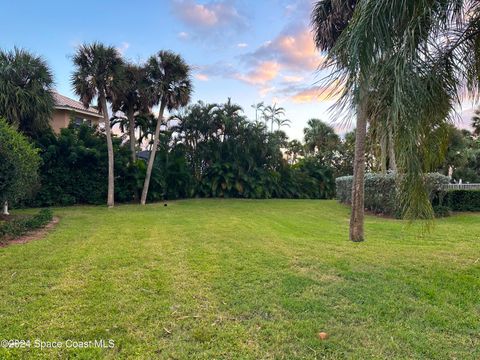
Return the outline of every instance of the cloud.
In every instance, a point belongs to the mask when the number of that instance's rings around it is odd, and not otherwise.
[[[124,55],[127,50],[129,49],[130,45],[128,42],[122,42],[120,46],[117,47],[117,51],[122,55]]]
[[[248,44],[244,43],[241,43],[237,44],[237,47],[240,48],[244,48],[248,47]]]
[[[233,28],[237,30],[246,26],[247,22],[245,17],[243,17],[234,5],[233,1],[227,0],[210,1],[204,4],[197,3],[197,0],[172,0],[172,6],[174,15],[178,17],[182,22],[198,31],[209,31],[213,29],[224,28]]]
[[[283,76],[283,81],[286,83],[296,83],[300,82],[304,80],[304,77],[300,76],[299,76],[285,75],[287,76]]]
[[[338,99],[340,87],[336,84],[332,84],[323,86],[324,85],[301,87],[303,86],[288,86],[280,90],[280,93],[287,96],[291,100],[295,103],[299,103],[300,104],[305,103],[324,102],[333,101]]]
[[[195,74],[195,78],[201,81],[209,81],[209,76],[205,74],[201,73],[197,73],[199,74]]]
[[[284,68],[294,71],[311,72],[317,69],[324,59],[316,49],[311,32],[307,26],[298,26],[293,29],[286,30],[280,34],[273,40],[265,43],[253,52],[245,56],[246,62],[254,63],[260,61],[273,60],[278,62]]]
[[[187,32],[181,31],[183,32],[179,32],[177,35],[178,38],[185,40],[189,38],[189,34]]]
[[[245,74],[237,74],[236,78],[245,82],[252,85],[264,85],[275,78],[276,78],[280,70],[280,66],[277,62],[273,61],[266,61],[258,64],[258,66],[253,69]]]
[[[263,87],[259,90],[259,94],[261,98],[262,98],[266,97],[269,93],[273,92],[276,88],[273,86],[271,87]]]

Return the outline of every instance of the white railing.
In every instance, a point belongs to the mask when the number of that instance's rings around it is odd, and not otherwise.
[[[480,190],[480,184],[445,184],[447,185],[443,185],[442,188],[444,190]]]

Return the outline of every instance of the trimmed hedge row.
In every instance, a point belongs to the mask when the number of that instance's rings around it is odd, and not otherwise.
[[[20,218],[7,221],[0,226],[0,242],[7,237],[18,237],[28,232],[29,231],[43,227],[51,221],[53,217],[52,211],[49,209],[42,209],[36,214],[32,216],[28,216]]]
[[[400,216],[399,204],[397,200],[397,179],[396,174],[392,173],[383,174],[371,173],[365,174],[365,208],[370,211],[387,215],[398,217]],[[449,183],[449,177],[436,173],[430,173],[425,175],[425,183],[432,203],[436,197],[437,198],[442,185]],[[353,176],[344,176],[336,179],[336,198],[341,202],[347,204],[351,204],[351,196]]]
[[[453,211],[480,211],[480,190],[450,190],[443,193],[441,204],[448,207]]]

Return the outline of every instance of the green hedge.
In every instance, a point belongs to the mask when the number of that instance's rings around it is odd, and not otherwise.
[[[442,205],[448,206],[452,211],[480,211],[480,190],[448,190],[443,195]]]
[[[400,215],[399,203],[397,200],[397,179],[396,174],[392,173],[383,174],[371,173],[365,174],[365,208],[370,211],[377,213],[399,217]],[[432,202],[436,201],[442,185],[449,183],[449,177],[436,173],[430,173],[425,175],[425,184],[429,193],[430,198]],[[353,176],[344,176],[336,179],[336,198],[341,202],[347,204],[351,204],[351,196]]]
[[[52,211],[49,209],[42,209],[36,214],[32,216],[27,216],[19,218],[14,219],[9,221],[5,221],[0,227],[0,242],[8,237],[18,237],[25,234],[29,231],[43,227],[51,221],[53,217]]]

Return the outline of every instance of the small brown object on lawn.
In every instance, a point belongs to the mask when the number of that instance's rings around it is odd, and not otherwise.
[[[325,332],[319,332],[318,335],[319,339],[322,340],[326,340],[328,338],[328,334]]]

